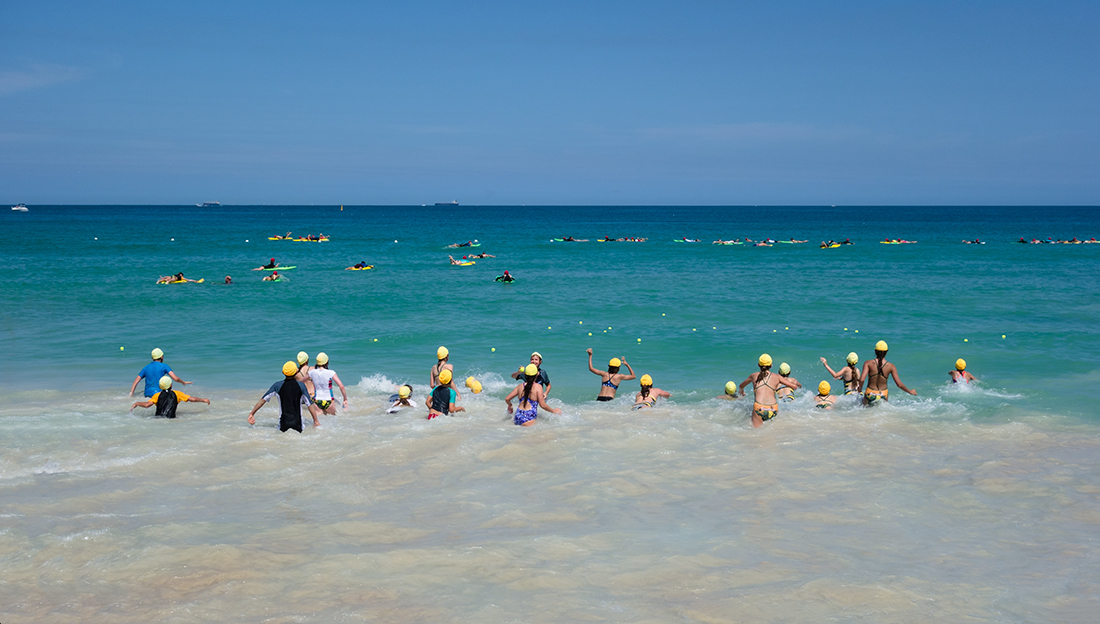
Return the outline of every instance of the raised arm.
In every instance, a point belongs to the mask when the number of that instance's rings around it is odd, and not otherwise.
[[[588,365],[590,372],[601,376],[602,378],[605,373],[606,372],[595,369],[592,363],[593,354],[593,350],[590,348],[587,349],[588,359]]]
[[[828,365],[825,357],[820,357],[821,363],[822,363],[829,373],[834,379],[839,379],[842,377],[842,373],[836,372]]]
[[[630,375],[628,376],[623,375],[620,380],[631,380],[637,378],[629,363],[625,359],[625,357],[620,357],[620,359],[624,365],[629,369]]]

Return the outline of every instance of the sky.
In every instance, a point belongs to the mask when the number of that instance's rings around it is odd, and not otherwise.
[[[472,205],[1100,205],[1100,6],[1098,2],[928,1],[705,2],[701,1],[470,2],[86,1],[0,2],[0,201],[46,204],[285,204],[414,205],[453,200]]]

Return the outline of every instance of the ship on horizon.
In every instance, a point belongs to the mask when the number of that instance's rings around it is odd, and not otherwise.
[[[221,205],[220,201],[214,201],[212,202],[204,202],[201,204],[196,204],[196,206],[201,207],[220,207]]]
[[[23,202],[11,207],[11,211],[24,212],[28,212],[29,210]]]
[[[437,202],[433,205],[438,206],[459,206],[459,202],[457,200],[453,200],[449,202]]]

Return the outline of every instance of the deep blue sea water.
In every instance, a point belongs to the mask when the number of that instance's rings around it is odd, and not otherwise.
[[[1100,415],[1094,396],[1100,376],[1100,244],[1013,244],[1018,238],[1100,238],[1100,209],[1093,207],[693,207],[31,206],[28,213],[0,213],[0,429],[0,621],[619,621],[1087,622],[1098,612],[1100,556],[1093,539],[1100,527]],[[827,377],[818,357],[839,368],[849,350],[867,359],[880,338],[915,397],[892,391],[890,405],[868,411],[845,399],[831,413],[813,409],[806,392],[758,431],[749,426],[747,403],[715,400],[727,380],[744,380],[764,351],[810,388]],[[250,408],[298,351],[326,352],[349,391],[351,405],[302,435],[277,433],[277,408],[263,407],[254,428],[244,422]],[[421,398],[439,345],[447,345],[459,379],[476,376],[486,392],[462,395],[467,413],[427,422],[419,411],[384,415],[394,384],[411,382]],[[151,419],[125,394],[154,347],[210,406],[187,404],[173,422]],[[503,411],[510,375],[535,349],[543,353],[561,416],[543,414],[533,429],[512,427]],[[653,410],[629,411],[638,382],[625,382],[615,403],[595,404],[599,379],[587,370],[587,347],[600,368],[619,355],[674,396]],[[280,283],[263,283],[256,268],[272,257],[296,268]],[[742,237],[809,240],[765,247],[711,245],[710,240]],[[947,373],[961,356],[981,383],[951,387]],[[287,231],[331,235],[325,243],[268,241]],[[496,255],[465,267],[451,266],[446,256],[475,251]],[[181,271],[203,284],[156,285],[157,277]],[[645,243],[594,242],[604,236],[649,238]],[[819,241],[847,238],[854,245],[820,250]],[[369,272],[343,270],[361,259],[377,267]],[[513,285],[493,282],[506,268],[519,279]],[[477,239],[476,249],[446,249],[447,244]],[[910,245],[880,245],[884,238],[916,240]]]

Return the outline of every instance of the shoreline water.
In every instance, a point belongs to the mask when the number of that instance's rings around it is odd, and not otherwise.
[[[33,208],[29,220],[4,214],[0,324],[10,355],[0,360],[0,421],[6,433],[0,460],[0,618],[63,622],[299,620],[681,621],[1091,621],[1097,609],[1098,448],[1100,419],[1091,394],[1099,375],[1097,247],[994,244],[995,237],[1100,235],[1100,210],[1084,208],[1049,214],[1018,210],[950,210],[669,208],[470,209],[458,222],[441,209],[267,209]],[[323,428],[280,434],[270,403],[249,428],[246,413],[298,350],[327,352],[352,396],[350,410],[322,418]],[[903,381],[921,395],[894,394],[884,407],[814,410],[809,391],[827,376],[818,356],[838,367],[849,350],[867,360],[877,339],[886,339]],[[448,345],[459,381],[474,374],[486,391],[463,394],[468,413],[428,422],[420,409],[385,416],[385,398],[406,381],[422,401],[436,346]],[[751,400],[715,401],[725,382],[745,379],[761,351],[789,364],[806,389],[759,431],[748,422]],[[176,388],[214,402],[182,405],[175,421],[150,418],[125,392],[155,346],[189,386]],[[542,352],[554,386],[549,403],[565,410],[530,429],[512,426],[501,401],[533,349]],[[587,346],[598,365],[620,355],[674,396],[651,410],[630,411],[637,381],[626,382],[614,403],[594,403],[599,379],[586,370]],[[765,248],[674,244],[671,239],[786,234],[814,242]],[[470,238],[498,257],[467,267],[448,267],[444,244]],[[299,266],[287,283],[259,284],[248,270],[273,256]],[[551,243],[561,233],[594,238],[604,234],[649,236],[643,244]],[[289,230],[332,233],[331,242],[310,245],[256,239]],[[208,280],[202,285],[156,286],[151,280],[173,268]],[[959,356],[982,382],[952,387],[946,376]],[[815,249],[817,237],[857,240],[851,248]],[[918,240],[917,245],[877,245],[880,235]],[[519,278],[513,285],[491,283],[505,267]],[[342,271],[359,259],[377,265],[371,272]],[[233,266],[234,287],[210,283]],[[991,240],[985,246],[961,245],[963,237]]]

